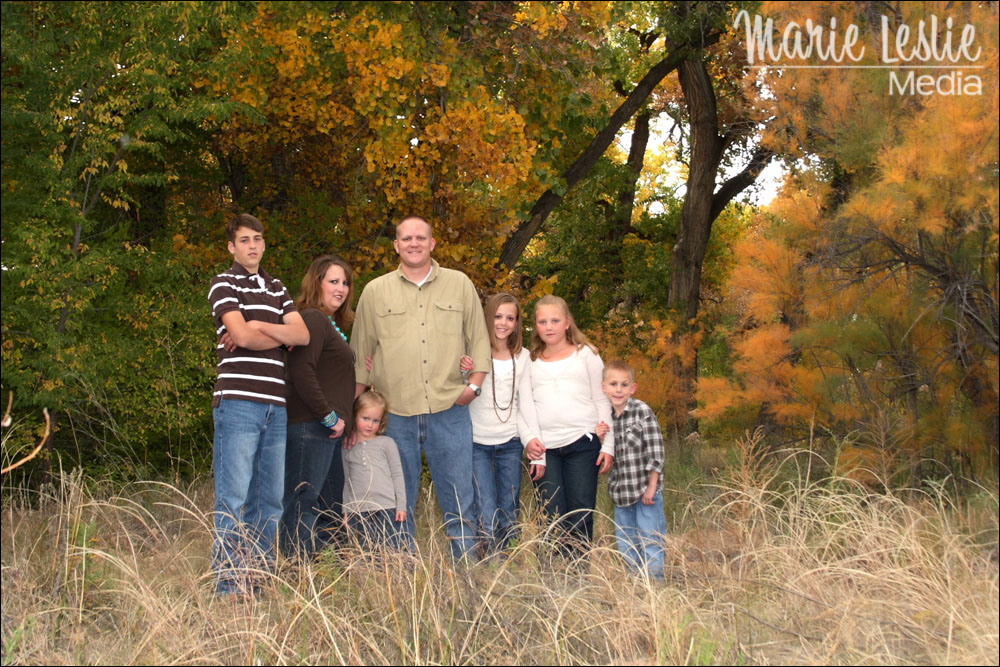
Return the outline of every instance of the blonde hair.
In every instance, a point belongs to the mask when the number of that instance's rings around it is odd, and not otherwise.
[[[359,396],[355,401],[353,407],[353,413],[355,416],[355,421],[362,410],[372,407],[378,407],[382,410],[382,414],[379,428],[377,432],[378,435],[383,435],[387,427],[388,417],[388,401],[382,394],[373,389],[368,389]]]
[[[490,341],[491,349],[495,348],[497,344],[496,334],[493,325],[496,314],[500,306],[506,304],[513,304],[516,312],[515,325],[515,331],[508,335],[506,343],[513,357],[517,355],[522,347],[523,328],[521,311],[518,302],[514,296],[506,292],[501,292],[487,298],[484,308],[484,312]]]
[[[620,360],[613,360],[604,365],[602,373],[602,380],[606,379],[607,373],[610,371],[614,371],[623,372],[627,374],[631,383],[635,383],[635,372],[631,365],[624,361]]]
[[[566,332],[566,340],[579,350],[587,345],[596,355],[598,351],[585,335],[578,329],[565,301],[560,297],[550,294],[542,297],[535,305],[533,317],[537,320],[538,307],[547,306],[556,306],[560,308],[567,320],[569,326]],[[545,348],[545,344],[541,339],[538,333],[537,326],[533,326],[532,331],[530,354],[531,359],[535,361]]]

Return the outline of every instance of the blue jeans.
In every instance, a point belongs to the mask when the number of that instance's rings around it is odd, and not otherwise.
[[[401,550],[406,549],[406,542],[403,522],[395,522],[395,510],[378,510],[351,514],[348,519],[349,527],[349,537],[354,537],[362,548],[369,550],[373,550],[384,546],[392,549]]]
[[[600,452],[600,441],[591,433],[568,445],[546,450],[546,468],[543,478],[535,484],[544,503],[546,514],[555,520],[562,537],[568,538],[575,550],[588,549],[593,536],[593,512],[596,502],[598,475],[597,459]]]
[[[282,522],[285,552],[308,555],[324,545],[327,540],[318,531],[324,527],[319,521],[320,514],[324,509],[320,502],[320,493],[329,476],[339,476],[341,489],[343,485],[343,466],[341,456],[342,437],[330,438],[331,431],[318,421],[289,424],[285,460],[283,508]]]
[[[519,510],[519,499],[523,469],[522,465],[523,447],[519,438],[515,437],[506,443],[498,445],[473,444],[472,457],[475,498],[475,514],[482,540],[488,549],[505,548],[516,536],[514,532]]]
[[[214,425],[213,462],[215,487],[213,565],[217,578],[216,588],[220,594],[247,590],[249,578],[248,568],[266,568],[273,564],[275,538],[282,512],[281,502],[284,480],[284,463],[286,432],[286,408],[282,406],[236,399],[224,399],[213,409]]]
[[[664,560],[664,536],[666,532],[666,523],[661,490],[655,493],[653,505],[645,505],[640,501],[628,506],[615,506],[614,516],[618,548],[630,566],[638,570],[646,569],[652,577],[660,578],[663,576]]]
[[[421,449],[425,455],[441,511],[445,531],[449,538],[454,559],[474,553],[475,542],[474,519],[474,496],[472,476],[472,430],[468,407],[455,405],[445,411],[406,417],[390,413],[386,433],[397,445],[403,469],[406,490],[407,512],[405,540],[410,548],[414,548],[414,510],[419,491],[422,467]]]

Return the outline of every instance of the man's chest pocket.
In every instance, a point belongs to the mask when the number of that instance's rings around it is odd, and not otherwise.
[[[380,304],[375,307],[376,317],[376,325],[378,338],[384,340],[401,337],[407,334],[406,325],[406,307],[402,304]]]
[[[432,314],[434,319],[433,323],[436,334],[444,335],[461,335],[463,331],[463,309],[460,303],[450,302],[435,302]]]

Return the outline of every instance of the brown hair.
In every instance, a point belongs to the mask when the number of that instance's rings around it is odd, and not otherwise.
[[[387,427],[388,419],[388,400],[380,393],[370,387],[356,399],[353,406],[353,413],[356,419],[362,410],[371,407],[378,407],[382,409],[382,415],[379,428],[376,434],[380,435],[384,433]]]
[[[300,311],[307,308],[316,308],[322,310],[320,291],[322,281],[328,269],[334,265],[342,267],[345,273],[348,293],[343,304],[333,313],[326,313],[333,316],[338,327],[346,328],[353,321],[354,313],[351,307],[354,283],[351,266],[340,256],[333,254],[317,257],[311,264],[303,277],[298,295],[295,300],[295,306]]]
[[[263,224],[255,217],[246,213],[242,213],[229,220],[225,227],[227,238],[229,242],[234,242],[237,230],[241,227],[245,227],[257,232],[263,234],[264,230]]]
[[[602,381],[606,378],[608,371],[617,371],[627,373],[630,382],[635,383],[635,371],[627,362],[620,360],[614,360],[605,364],[602,374]]]
[[[484,307],[484,312],[491,346],[492,350],[497,344],[496,334],[493,325],[494,319],[499,307],[504,304],[513,304],[516,312],[515,329],[507,338],[507,346],[511,353],[512,357],[516,357],[522,347],[522,316],[518,302],[514,296],[506,292],[501,292],[488,297]]]
[[[598,351],[596,348],[582,332],[578,329],[565,301],[560,297],[550,294],[544,296],[535,304],[534,315],[537,319],[538,308],[542,306],[557,306],[561,309],[569,324],[566,334],[566,339],[579,350],[586,346],[590,348],[596,355]],[[533,326],[532,331],[530,354],[532,360],[536,360],[546,346],[538,334],[537,326]]]

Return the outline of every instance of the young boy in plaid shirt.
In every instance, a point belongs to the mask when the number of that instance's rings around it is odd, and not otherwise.
[[[604,366],[602,388],[612,404],[615,446],[614,465],[608,483],[609,493],[615,505],[614,519],[619,550],[630,565],[639,570],[646,569],[652,577],[662,578],[664,562],[664,537],[666,526],[660,481],[664,458],[663,438],[656,416],[646,403],[632,397],[636,389],[634,370],[624,361],[613,361]]]

